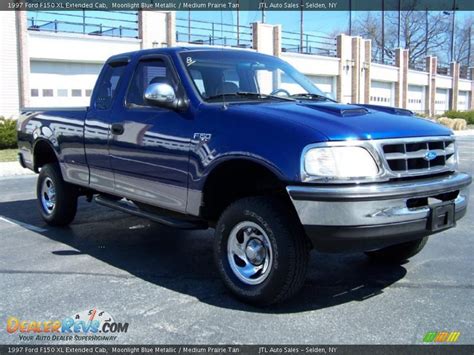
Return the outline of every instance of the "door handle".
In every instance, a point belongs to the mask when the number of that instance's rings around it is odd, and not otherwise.
[[[113,135],[122,135],[124,132],[124,126],[122,124],[114,123],[116,124],[112,124],[111,129]]]

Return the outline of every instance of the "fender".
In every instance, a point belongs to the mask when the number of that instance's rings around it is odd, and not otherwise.
[[[261,156],[249,154],[248,152],[229,152],[223,154],[219,156],[203,171],[199,186],[201,192],[205,185],[208,177],[215,169],[219,168],[222,164],[233,160],[246,161],[260,165],[268,170],[272,173],[281,181],[286,181],[284,173],[279,169],[277,165]]]
[[[274,175],[275,175],[278,180],[285,182],[284,175],[277,167],[277,166],[268,160],[258,155],[249,155],[248,153],[240,152],[229,152],[221,155],[214,160],[213,160],[211,164],[207,166],[200,176],[199,180],[195,181],[193,186],[188,189],[187,205],[186,212],[195,216],[199,216],[200,212],[200,208],[202,204],[204,196],[204,189],[210,176],[214,171],[227,162],[234,161],[245,161],[253,163],[264,168]]]

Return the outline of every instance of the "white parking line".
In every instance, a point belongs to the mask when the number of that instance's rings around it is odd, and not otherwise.
[[[0,216],[0,220],[5,222],[9,224],[16,225],[32,231],[40,233],[45,232],[48,230],[46,229],[32,225],[25,223],[12,219],[2,216]]]

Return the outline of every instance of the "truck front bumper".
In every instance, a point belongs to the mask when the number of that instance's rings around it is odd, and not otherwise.
[[[454,226],[456,221],[463,217],[466,212],[469,195],[469,186],[472,180],[469,175],[462,173],[453,174],[422,179],[382,183],[351,185],[330,185],[288,186],[287,190],[302,224],[314,247],[326,251],[370,250],[411,240],[439,232]]]

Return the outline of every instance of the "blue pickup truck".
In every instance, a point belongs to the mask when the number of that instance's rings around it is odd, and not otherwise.
[[[145,50],[113,56],[105,63],[92,94],[90,108],[27,109],[23,111],[18,123],[19,160],[23,166],[38,172],[37,193],[39,212],[49,225],[62,226],[71,223],[75,217],[78,197],[84,196],[91,201],[177,228],[196,229],[215,228],[214,256],[218,270],[230,291],[245,302],[262,305],[283,301],[298,291],[304,282],[310,248],[333,252],[362,251],[375,260],[400,262],[418,253],[424,246],[429,235],[451,228],[466,212],[471,176],[458,171],[458,154],[455,138],[450,130],[403,109],[359,104],[340,104],[327,97],[308,79],[283,60],[250,51],[194,47]]]

